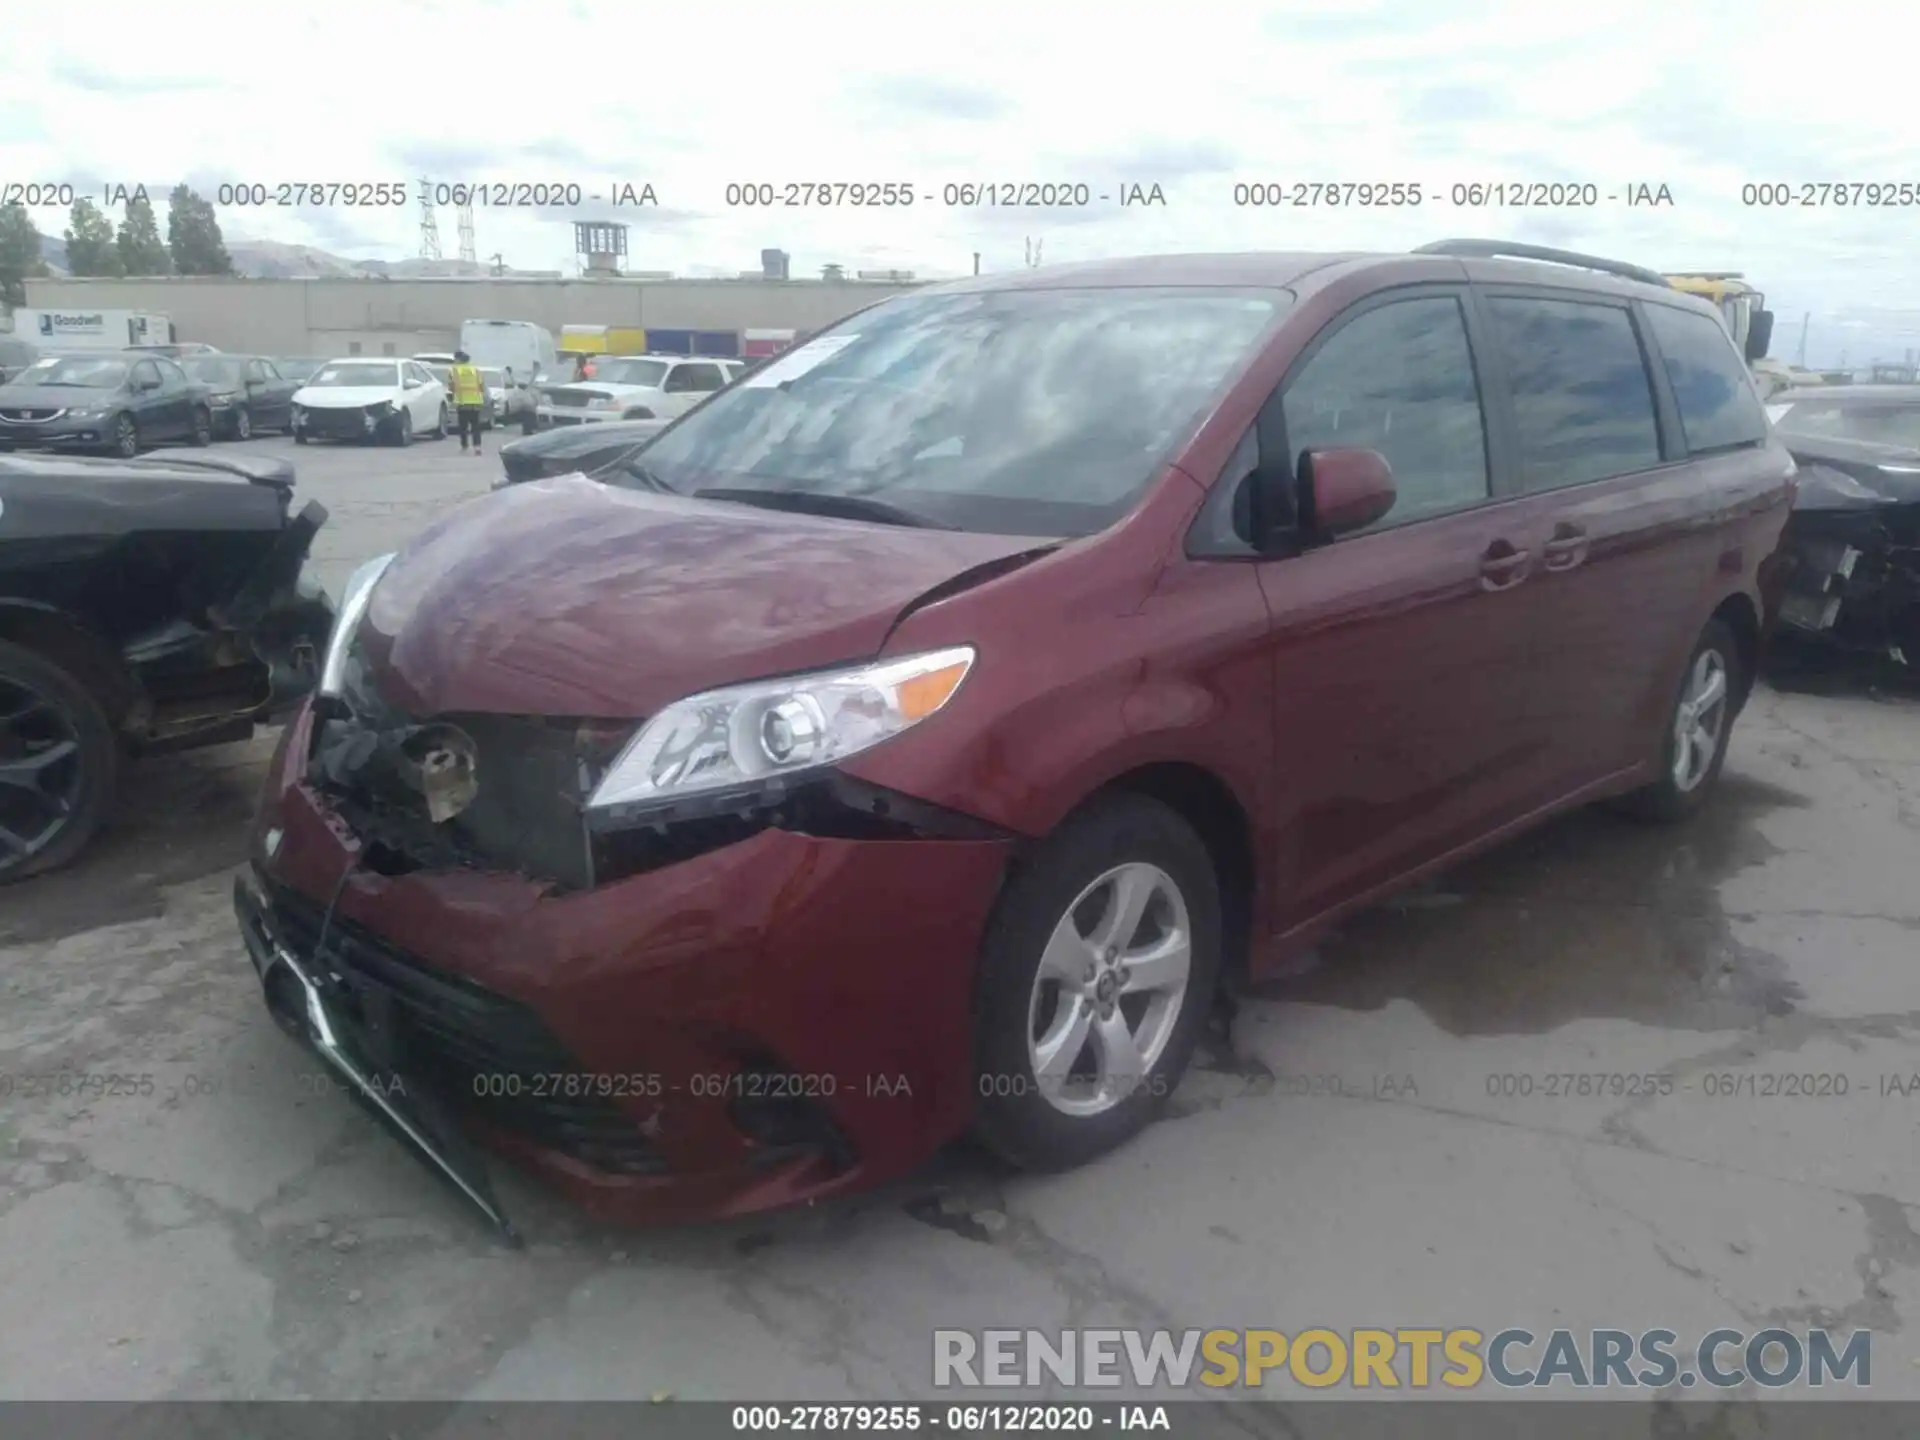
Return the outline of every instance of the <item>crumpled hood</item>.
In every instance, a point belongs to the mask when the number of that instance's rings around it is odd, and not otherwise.
[[[403,393],[399,388],[388,386],[323,386],[319,387],[304,387],[294,395],[292,402],[307,408],[357,408],[388,401],[398,404]]]
[[[417,717],[463,712],[643,718],[679,698],[712,687],[873,657],[904,607],[928,590],[973,568],[1051,543],[1030,538],[912,529],[822,518],[611,488],[574,475],[513,487],[457,509],[405,547],[376,586],[360,632],[376,685],[387,700]]]

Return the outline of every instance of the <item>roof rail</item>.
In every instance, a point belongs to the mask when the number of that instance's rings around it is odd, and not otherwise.
[[[1416,248],[1413,253],[1451,256],[1459,258],[1508,258],[1532,260],[1586,269],[1662,288],[1673,288],[1664,276],[1647,268],[1572,251],[1515,242],[1474,239],[1449,239],[1433,242]]]

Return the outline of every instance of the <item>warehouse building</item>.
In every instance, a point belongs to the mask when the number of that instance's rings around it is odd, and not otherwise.
[[[879,300],[915,287],[911,284],[853,280],[417,279],[251,279],[192,277],[123,279],[64,277],[26,280],[27,307],[54,310],[127,310],[168,315],[179,341],[198,341],[227,351],[285,355],[406,354],[451,349],[465,318],[532,320],[558,335],[565,324],[637,327],[647,331],[744,335],[747,330],[817,331]]]

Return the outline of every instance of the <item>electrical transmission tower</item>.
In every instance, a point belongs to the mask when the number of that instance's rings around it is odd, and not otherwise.
[[[442,254],[433,199],[433,189],[430,179],[423,177],[420,182],[420,258],[424,260],[438,260],[442,258]]]
[[[459,207],[458,216],[459,257],[462,262],[477,263],[477,257],[473,218],[473,207],[470,201]]]

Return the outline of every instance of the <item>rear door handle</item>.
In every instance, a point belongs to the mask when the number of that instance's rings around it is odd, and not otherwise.
[[[1530,562],[1530,551],[1513,546],[1511,542],[1501,539],[1490,544],[1480,558],[1480,570],[1482,589],[1497,590],[1509,588],[1525,579]]]
[[[1551,571],[1563,571],[1579,566],[1587,556],[1589,543],[1587,533],[1582,527],[1566,523],[1556,525],[1554,532],[1543,547],[1543,567]]]

